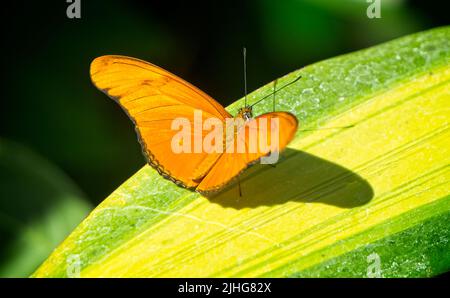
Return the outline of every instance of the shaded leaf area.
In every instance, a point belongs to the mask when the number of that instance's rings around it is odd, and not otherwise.
[[[171,71],[198,86],[224,105],[228,105],[242,95],[242,62],[241,49],[244,44],[248,50],[248,87],[252,90],[290,71],[341,53],[352,51],[448,22],[443,9],[442,16],[433,14],[433,3],[415,0],[412,4],[406,1],[383,0],[382,19],[369,19],[366,14],[367,0],[286,0],[282,2],[272,0],[223,2],[199,3],[179,2],[174,10],[172,2],[148,1],[99,0],[82,4],[83,17],[75,22],[66,16],[67,3],[63,0],[59,5],[49,2],[27,2],[17,1],[9,5],[2,20],[4,31],[2,53],[5,77],[2,91],[3,104],[0,114],[0,136],[26,144],[44,156],[75,180],[93,204],[97,205],[115,188],[139,169],[144,161],[129,118],[121,117],[122,110],[94,88],[87,74],[90,62],[96,57],[107,54],[119,54],[142,58]],[[35,23],[36,15],[47,21]],[[20,111],[20,122],[17,115],[14,111]]]
[[[29,150],[15,143],[0,139],[0,235],[1,242],[0,257],[0,277],[28,277],[51,252],[88,213],[91,208],[83,196],[67,177],[56,168]]]
[[[425,276],[437,274],[448,268],[448,253],[444,250],[427,250],[415,244],[427,245],[427,240],[416,243],[413,237],[403,237],[388,247],[383,240],[406,231],[413,234],[432,218],[444,219],[449,209],[449,125],[450,27],[444,27],[416,34],[371,48],[310,65],[278,80],[279,87],[302,75],[302,79],[276,94],[276,110],[291,111],[299,119],[301,128],[275,167],[257,165],[240,176],[243,197],[239,197],[236,182],[217,196],[206,198],[178,187],[161,177],[149,166],[145,166],[115,191],[93,211],[35,272],[34,276],[67,276],[67,259],[76,253],[80,258],[80,276],[300,276],[305,275],[324,276],[333,275],[324,264],[335,264],[332,270],[336,276],[365,276],[364,261],[355,262],[355,268],[348,271],[339,266],[338,258],[343,256],[357,260],[367,260],[366,248],[375,243],[384,243],[373,250],[385,260],[393,260],[396,255],[409,255],[407,259],[395,259],[409,271],[395,270],[387,271],[386,276]],[[441,262],[426,262],[423,270],[415,272],[407,263],[418,264],[420,254],[442,253]],[[248,95],[250,104],[273,92],[273,84],[269,84]],[[272,111],[273,102],[267,100],[255,106],[255,114]],[[433,235],[441,233],[443,244],[450,237],[444,225],[434,225]],[[242,98],[228,108],[232,113],[244,104]],[[341,264],[349,267],[349,261]]]

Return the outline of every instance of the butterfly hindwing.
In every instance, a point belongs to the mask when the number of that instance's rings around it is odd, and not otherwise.
[[[99,89],[118,102],[133,122],[148,163],[152,166],[164,177],[181,186],[196,190],[202,193],[212,193],[218,191],[251,164],[274,152],[283,150],[295,134],[298,124],[295,116],[286,112],[276,112],[264,114],[246,122],[242,129],[238,129],[231,136],[234,144],[241,142],[245,147],[243,151],[236,150],[229,152],[228,138],[222,145],[224,152],[210,152],[203,150],[203,143],[209,132],[202,129],[206,119],[215,118],[225,126],[225,120],[233,118],[219,103],[194,86],[167,71],[150,63],[130,57],[109,55],[97,58],[92,62],[90,72],[92,81]],[[174,144],[183,145],[187,142],[191,145],[200,139],[200,150],[180,153],[173,150],[174,139],[177,129],[172,126],[177,118],[187,120],[188,138]],[[263,136],[265,145],[277,143],[276,148],[265,146],[254,147],[255,143],[252,137],[256,137],[258,145]],[[267,126],[261,124],[260,120],[266,121]],[[200,130],[194,129],[200,125]],[[200,118],[195,117],[200,113]]]

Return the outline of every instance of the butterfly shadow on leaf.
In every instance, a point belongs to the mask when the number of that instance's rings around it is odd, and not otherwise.
[[[311,203],[319,203],[337,206],[343,208],[354,208],[368,203],[373,197],[374,192],[369,183],[357,174],[339,165],[304,152],[288,148],[280,156],[279,162],[275,166],[257,164],[246,171],[239,177],[243,196],[239,196],[238,181],[236,180],[221,192],[215,195],[208,197],[211,202],[236,209],[253,208],[260,206],[270,206],[283,204],[289,201]]]

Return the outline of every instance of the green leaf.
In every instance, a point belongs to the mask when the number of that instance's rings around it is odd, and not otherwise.
[[[27,277],[49,256],[52,251],[88,213],[91,208],[77,189],[67,177],[56,168],[29,150],[19,145],[0,138],[0,236],[2,245],[0,251],[0,277]]]
[[[145,166],[101,203],[34,273],[35,277],[56,277],[73,276],[74,267],[66,261],[75,254],[79,261],[75,269],[82,277],[213,276],[254,277],[323,276],[431,276],[449,270],[450,156],[449,114],[450,86],[450,26],[412,35],[374,47],[314,64],[279,79],[278,86],[284,85],[302,74],[301,80],[276,94],[276,110],[293,112],[299,119],[300,129],[275,168],[259,164],[246,171],[240,178],[243,196],[239,197],[236,183],[217,196],[209,199],[178,187],[161,177],[150,166]],[[248,96],[250,104],[272,92],[273,84],[268,84]],[[255,106],[255,114],[272,111],[271,99]],[[243,105],[240,99],[227,109],[233,113]]]

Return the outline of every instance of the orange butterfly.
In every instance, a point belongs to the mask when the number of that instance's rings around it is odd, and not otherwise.
[[[234,118],[215,100],[194,86],[165,70],[150,63],[134,58],[122,56],[109,55],[97,58],[92,62],[90,70],[91,78],[95,86],[119,103],[133,122],[147,162],[165,178],[180,186],[205,194],[212,193],[220,190],[229,182],[249,166],[274,151],[272,147],[257,148],[256,151],[249,151],[250,136],[255,134],[259,135],[262,131],[261,125],[252,126],[248,125],[235,129],[231,137],[233,145],[243,139],[244,151],[229,150],[228,142],[222,143],[225,150],[212,152],[199,151],[191,152],[174,152],[173,145],[174,136],[178,133],[173,129],[174,119],[189,119],[193,129],[188,131],[191,137],[187,142],[196,138],[205,141],[208,137],[208,131],[196,129],[196,121],[205,121],[213,117],[224,123],[229,119],[239,119],[248,124],[264,119],[271,123],[267,132],[268,139],[275,139],[272,128],[276,128],[278,132],[276,151],[284,149],[294,136],[298,125],[296,117],[290,113],[284,112],[278,112],[266,113],[253,119],[251,106],[242,107]],[[201,111],[200,119],[194,120],[195,111]],[[270,121],[277,118],[277,122]],[[179,145],[183,145],[181,140]]]

